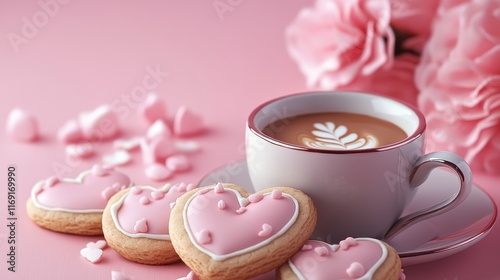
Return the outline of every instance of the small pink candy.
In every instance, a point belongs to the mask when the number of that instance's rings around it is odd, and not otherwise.
[[[84,143],[80,144],[70,144],[65,147],[65,154],[73,158],[86,158],[90,156],[94,153],[94,146],[90,143]]]
[[[280,199],[282,196],[282,192],[279,190],[273,190],[271,194],[271,197],[274,199]]]
[[[90,262],[92,263],[96,263],[102,260],[103,252],[101,249],[95,248],[89,248],[87,247],[80,250],[80,254]]]
[[[169,170],[164,166],[160,164],[152,164],[148,166],[147,166],[145,170],[145,173],[147,177],[153,180],[158,181],[163,181],[171,177],[172,173],[170,170]]]
[[[236,210],[237,215],[238,214],[242,214],[246,212],[247,208],[245,207],[240,207],[240,208]]]
[[[365,273],[365,269],[361,263],[357,262],[353,262],[346,270],[346,272],[350,277],[354,278],[358,278],[362,277]]]
[[[196,239],[198,243],[203,245],[204,244],[208,244],[212,242],[211,236],[210,232],[206,229],[204,229],[199,232],[195,233]]]
[[[159,200],[163,199],[165,194],[163,193],[165,192],[159,191],[155,191],[151,192],[151,197],[155,200]]]
[[[179,183],[177,187],[178,191],[180,192],[184,192],[186,191],[187,185],[183,182],[181,183]]]
[[[37,121],[33,115],[26,111],[22,110],[18,108],[14,108],[10,113],[7,119],[7,124],[6,126],[7,134],[15,140],[20,141],[31,142],[36,140],[39,136],[38,125]]]
[[[180,140],[174,142],[174,146],[176,150],[181,152],[188,153],[194,153],[200,150],[200,146],[198,142],[190,140],[189,141],[185,140],[186,141]]]
[[[224,187],[221,183],[217,183],[214,188],[214,192],[217,193],[224,193],[225,189],[224,191]]]
[[[131,188],[130,192],[133,194],[137,195],[141,193],[142,193],[142,189],[134,186],[134,187]]]
[[[303,251],[308,251],[312,249],[313,247],[312,245],[308,244],[304,244],[301,249]]]
[[[353,238],[351,237],[347,237],[346,239],[339,242],[339,245],[342,250],[347,250],[350,246],[354,246],[357,245],[357,241]]]
[[[185,106],[181,106],[177,111],[174,118],[174,131],[175,135],[183,137],[184,136],[190,136],[201,133],[204,129],[203,124],[201,117],[193,113]]]
[[[44,188],[56,186],[55,185],[60,182],[60,179],[59,178],[55,176],[52,176],[50,177],[46,180],[44,184]]]
[[[132,280],[132,278],[124,273],[116,271],[112,271],[111,274],[111,279],[114,280]]]
[[[329,249],[323,246],[319,246],[319,247],[314,248],[314,252],[319,256],[328,256],[330,254]]]
[[[149,93],[145,100],[138,106],[137,111],[139,115],[145,119],[148,123],[153,123],[159,119],[167,120],[167,111],[165,105],[161,99],[159,98],[157,94],[153,93]]]
[[[166,160],[166,167],[171,170],[176,172],[180,172],[188,170],[190,167],[190,163],[188,157],[184,155],[180,154],[176,155],[169,156]]]
[[[223,200],[219,200],[217,205],[219,209],[223,210],[224,209],[228,206],[226,204]]]
[[[111,109],[108,105],[102,105],[90,112],[84,112],[80,113],[78,121],[82,132],[85,137],[90,140],[95,141],[99,141],[114,138],[120,131],[120,126],[119,121],[117,116]]]
[[[95,242],[91,242],[87,243],[86,247],[89,248],[100,249],[104,249],[107,245],[106,241],[104,240],[99,240]]]
[[[136,221],[135,225],[134,226],[134,231],[137,233],[144,233],[148,232],[148,230],[147,219],[143,218],[141,219]]]
[[[165,160],[165,158],[172,154],[174,151],[171,141],[162,137],[156,137],[149,140],[144,138],[141,142],[141,149],[144,163],[148,164]]]
[[[84,139],[84,137],[78,122],[76,120],[72,119],[70,120],[69,120],[58,130],[57,135],[58,140],[64,143],[75,143],[80,141]]]
[[[146,136],[150,139],[152,139],[156,137],[162,137],[168,139],[170,139],[172,135],[170,129],[164,121],[159,119],[154,122],[149,128],[146,134]]]
[[[272,231],[272,226],[266,223],[262,225],[262,229],[258,234],[259,237],[267,237],[271,235]]]
[[[128,152],[124,150],[118,150],[114,152],[103,156],[102,159],[103,162],[112,166],[115,166],[124,165],[130,162],[132,158]]]
[[[253,194],[248,197],[248,200],[252,203],[256,203],[262,200],[263,199],[263,195],[261,194],[255,193],[257,194]]]
[[[141,197],[139,201],[141,205],[142,204],[143,205],[147,205],[151,202],[149,198],[145,196]]]

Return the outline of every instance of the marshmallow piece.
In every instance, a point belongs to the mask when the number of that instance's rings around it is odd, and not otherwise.
[[[161,99],[159,98],[157,94],[153,93],[149,93],[145,100],[138,106],[137,111],[140,116],[144,118],[147,122],[152,123],[158,120],[167,120],[167,111],[165,105]]]
[[[172,172],[162,165],[157,163],[154,163],[145,168],[145,172],[146,176],[151,179],[157,181],[163,181],[171,177],[172,173]]]
[[[150,139],[157,137],[171,138],[171,134],[172,134],[169,127],[167,126],[163,120],[159,119],[154,122],[149,128],[147,132],[147,137]]]
[[[79,124],[76,120],[72,119],[69,119],[58,131],[57,136],[58,140],[64,143],[75,143],[80,141],[84,139],[84,137],[81,131]]]
[[[94,141],[98,141],[103,140],[110,139],[116,136],[120,131],[119,121],[117,115],[112,111],[108,105],[101,105],[94,110],[90,112],[82,112],[79,116],[78,120],[83,134],[87,139]]]
[[[123,150],[118,150],[114,152],[114,153],[102,156],[103,163],[113,166],[123,165],[130,162],[131,161],[131,157],[129,153],[127,151]]]
[[[80,159],[86,158],[90,156],[94,153],[94,146],[90,143],[84,143],[80,144],[70,144],[65,147],[65,154],[73,158],[82,158]]]
[[[183,137],[184,136],[190,136],[201,133],[204,129],[203,124],[201,117],[193,113],[185,106],[181,106],[177,111],[174,118],[174,131],[175,135]]]
[[[188,170],[191,166],[188,157],[184,155],[180,154],[176,155],[173,155],[168,157],[165,164],[168,169],[176,172],[180,172]]]
[[[8,117],[6,126],[7,134],[17,141],[21,141],[30,142],[37,140],[39,135],[37,119],[32,115],[28,112],[18,108],[14,108],[10,113]]]

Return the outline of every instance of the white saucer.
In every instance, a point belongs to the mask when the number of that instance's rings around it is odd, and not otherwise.
[[[468,198],[461,204],[448,212],[436,217],[425,220],[410,227],[391,239],[386,241],[397,250],[405,266],[432,261],[455,254],[473,245],[486,236],[494,224],[497,216],[497,209],[491,198],[478,187],[474,186]],[[435,204],[448,198],[456,189],[458,185],[458,178],[453,174],[443,169],[435,169],[424,184],[420,186],[415,198],[405,211],[414,211]],[[240,161],[220,168],[207,175],[199,181],[200,186],[209,185],[219,182],[230,182],[245,188],[250,192],[254,191],[248,173],[246,161]]]

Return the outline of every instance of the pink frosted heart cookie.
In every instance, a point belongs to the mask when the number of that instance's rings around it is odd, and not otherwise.
[[[113,196],[109,201],[104,212],[102,221],[104,235],[110,247],[116,250],[120,255],[129,260],[139,263],[157,265],[171,263],[180,260],[171,243],[169,233],[169,221],[171,209],[178,197],[196,188],[194,184],[186,184],[182,183],[175,185],[167,184],[161,188],[157,188],[146,186],[136,186],[122,191]]]
[[[394,248],[387,244],[379,240],[370,238],[348,238],[334,245],[320,241],[310,240],[292,257],[283,265],[279,268],[278,273],[279,279],[334,279],[393,280],[403,279],[402,274],[400,258]]]
[[[307,241],[316,224],[316,210],[310,198],[299,190],[283,187],[277,187],[264,190],[254,194],[250,194],[240,187],[232,184],[222,184],[218,184],[189,192],[178,199],[172,211],[170,221],[170,234],[173,246],[183,261],[202,279],[247,279],[261,274],[271,270],[283,263],[301,248],[302,244]]]
[[[32,187],[31,195],[27,203],[27,213],[34,223],[40,226],[55,231],[83,235],[98,235],[102,234],[102,228],[101,223],[102,217],[102,213],[110,197],[121,190],[129,187],[133,184],[128,176],[109,167],[99,165],[95,165],[91,170],[83,171],[76,179],[68,178],[60,179],[56,177],[51,177],[45,180],[40,181]]]

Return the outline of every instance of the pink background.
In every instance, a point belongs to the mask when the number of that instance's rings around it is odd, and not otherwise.
[[[106,249],[102,263],[91,264],[79,256],[79,250],[100,237],[80,237],[51,232],[35,226],[26,215],[24,206],[33,184],[54,174],[53,164],[68,165],[62,144],[55,140],[56,131],[66,120],[77,117],[80,112],[105,104],[124,106],[128,113],[122,115],[123,137],[142,134],[148,129],[135,112],[137,102],[126,103],[134,88],[141,85],[150,67],[166,74],[154,90],[164,98],[171,116],[179,106],[184,105],[203,116],[208,132],[192,139],[201,143],[202,151],[189,157],[194,165],[190,172],[174,175],[169,182],[197,182],[207,173],[219,167],[244,159],[244,128],[247,116],[253,107],[271,98],[306,90],[304,79],[286,52],[283,31],[302,7],[310,5],[312,1],[250,1],[220,0],[224,3],[233,4],[232,9],[219,16],[211,1],[107,1],[71,1],[66,4],[45,0],[40,3],[52,3],[50,16],[37,1],[4,1],[0,1],[0,124],[4,125],[9,111],[16,106],[26,109],[38,118],[42,139],[34,144],[18,143],[6,138],[4,129],[0,130],[2,182],[7,182],[7,165],[17,165],[17,273],[7,271],[6,256],[7,252],[6,203],[6,183],[0,192],[0,279],[110,279],[111,270],[121,271],[137,279],[174,279],[187,275],[188,269],[182,264],[156,267],[132,263],[123,259],[110,248]],[[500,279],[500,232],[496,225],[490,234],[475,246],[445,259],[404,268],[409,279]],[[134,162],[122,168],[139,184],[162,185],[146,179],[138,152],[134,154]],[[66,176],[74,176],[98,162],[105,151],[109,151],[110,143],[97,144],[97,156],[73,165]],[[496,203],[500,202],[499,178],[476,175],[475,181],[494,197]],[[21,44],[13,45],[9,38],[28,35]],[[37,24],[33,30],[23,29],[27,21]]]

